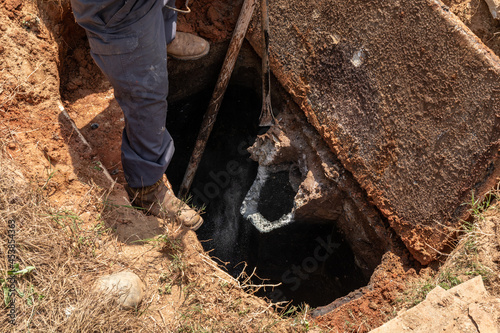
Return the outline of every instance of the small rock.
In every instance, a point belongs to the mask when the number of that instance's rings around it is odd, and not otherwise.
[[[73,181],[77,178],[76,174],[75,174],[72,172],[71,171],[68,175],[68,182],[72,182]]]
[[[86,223],[89,222],[92,216],[93,215],[89,212],[85,212],[83,213],[79,216],[82,221]]]
[[[141,301],[144,295],[145,286],[139,277],[135,274],[129,271],[123,271],[121,272],[101,277],[96,284],[96,290],[113,295],[113,297],[117,297],[116,302],[124,308],[128,309],[137,307]]]
[[[8,144],[8,148],[12,150],[14,150],[16,147],[15,143],[12,142]]]
[[[92,130],[94,130],[98,128],[99,126],[99,124],[97,123],[92,123],[90,127],[91,127]]]

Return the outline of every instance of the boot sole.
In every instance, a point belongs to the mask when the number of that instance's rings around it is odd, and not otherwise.
[[[185,227],[190,229],[191,230],[195,231],[199,229],[204,222],[203,218],[200,218],[200,222],[199,220],[198,223],[192,226],[186,226],[184,225]]]
[[[210,48],[209,46],[206,51],[204,53],[196,55],[190,56],[178,56],[167,52],[167,55],[177,60],[181,60],[186,61],[196,60],[200,59],[204,57],[209,54]]]

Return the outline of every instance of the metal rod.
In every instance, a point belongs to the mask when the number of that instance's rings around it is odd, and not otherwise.
[[[188,193],[197,170],[207,142],[214,125],[217,115],[237,58],[256,5],[256,0],[245,0],[242,7],[224,62],[223,66],[221,71],[209,105],[205,114],[203,120],[197,140],[179,191],[178,197],[185,197]]]

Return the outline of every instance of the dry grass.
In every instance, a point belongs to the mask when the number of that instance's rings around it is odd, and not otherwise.
[[[17,285],[16,300],[16,326],[9,324],[8,312],[1,293],[0,332],[175,332],[304,332],[309,330],[305,312],[299,317],[281,317],[275,312],[270,304],[242,291],[255,288],[249,278],[238,281],[224,272],[190,240],[181,241],[178,235],[161,235],[152,243],[140,245],[147,251],[159,251],[169,266],[164,272],[157,272],[159,282],[150,284],[145,299],[136,311],[124,311],[91,291],[93,282],[98,276],[116,271],[115,266],[129,267],[131,262],[121,262],[102,248],[118,246],[114,237],[101,221],[92,226],[82,224],[77,215],[67,210],[55,210],[47,204],[41,186],[33,188],[9,160],[0,158],[0,279],[6,280],[10,266],[6,256],[8,245],[8,220],[16,220],[16,247],[19,270],[31,266],[36,268],[23,275],[16,276]],[[177,303],[171,314],[159,311],[171,302]],[[93,205],[99,205],[100,198],[96,194]]]
[[[17,331],[44,332],[52,331],[57,332],[117,332],[138,331],[142,324],[139,316],[131,312],[124,312],[102,300],[91,292],[89,275],[101,274],[108,271],[108,261],[95,255],[95,248],[113,240],[103,234],[101,230],[82,230],[70,224],[77,222],[73,217],[59,213],[54,214],[44,201],[40,191],[30,188],[28,183],[9,160],[0,159],[0,278],[6,279],[10,266],[6,254],[8,242],[8,220],[14,219],[16,226],[15,237],[18,263],[21,269],[30,266],[36,267],[33,271],[16,277],[17,287],[15,307],[16,307],[16,326],[9,325],[5,305],[1,303],[0,320],[0,331],[5,332]],[[4,304],[5,295],[1,300]]]
[[[458,237],[449,243],[452,250],[449,254],[442,253],[441,257],[442,261],[434,271],[430,268],[422,270],[419,277],[408,282],[406,290],[399,300],[401,308],[409,308],[423,301],[431,290],[438,286],[447,290],[476,276],[481,276],[490,292],[497,293],[498,287],[488,288],[490,284],[498,285],[497,268],[491,261],[499,257],[495,221],[500,218],[499,213],[498,199],[500,198],[500,182],[497,187],[478,199],[472,192],[470,201],[466,203],[470,213],[470,218],[462,223],[462,227],[454,232]]]
[[[169,261],[168,267],[159,275],[157,291],[151,297],[160,299],[160,303],[167,304],[174,300],[176,304],[174,312],[169,316],[162,315],[162,305],[158,311],[161,317],[161,321],[168,332],[306,332],[308,324],[304,318],[305,314],[300,319],[284,317],[277,314],[272,304],[251,295],[251,293],[263,285],[253,285],[249,276],[242,274],[241,279],[235,279],[224,271],[202,251],[189,240],[181,241],[179,235],[170,234],[157,237],[149,243],[164,254]]]
[[[213,272],[207,275],[201,269],[193,269],[188,275],[187,280],[183,287],[184,301],[179,309],[179,313],[173,325],[176,332],[285,332],[306,331],[305,326],[294,324],[293,320],[288,320],[277,315],[270,304],[258,300],[242,292],[238,284],[229,277]],[[207,280],[207,276],[212,277]]]

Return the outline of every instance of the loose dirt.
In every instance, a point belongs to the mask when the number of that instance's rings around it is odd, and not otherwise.
[[[266,302],[245,292],[246,287],[221,270],[203,250],[194,233],[131,209],[120,184],[123,180],[120,171],[119,152],[122,117],[110,87],[90,58],[84,32],[73,21],[68,2],[34,2],[8,1],[0,5],[1,53],[0,66],[0,145],[2,166],[9,166],[0,174],[3,180],[14,177],[8,171],[15,168],[24,174],[25,183],[38,199],[27,204],[28,209],[31,205],[34,213],[27,217],[13,205],[15,189],[5,189],[7,206],[2,203],[1,227],[2,241],[0,247],[3,259],[7,248],[7,219],[14,216],[18,222],[18,243],[22,248],[18,254],[22,266],[32,265],[37,268],[30,276],[18,282],[17,324],[13,330],[42,332],[52,329],[64,331],[189,331],[196,330],[231,331],[257,331],[263,328],[290,331],[290,323],[285,324]],[[128,268],[138,274],[147,286],[146,296],[137,311],[122,311],[91,293],[93,283],[99,276]],[[61,111],[66,108],[93,148],[89,149]],[[8,323],[6,308],[2,306],[0,332],[13,331]],[[118,183],[112,184],[103,172],[101,159],[117,179]],[[0,267],[2,280],[9,269],[5,258]],[[33,287],[40,299],[32,299],[29,289]],[[213,31],[214,40],[224,38],[224,34]],[[96,130],[90,129],[93,123],[100,124]],[[31,198],[23,190],[18,194]]]

